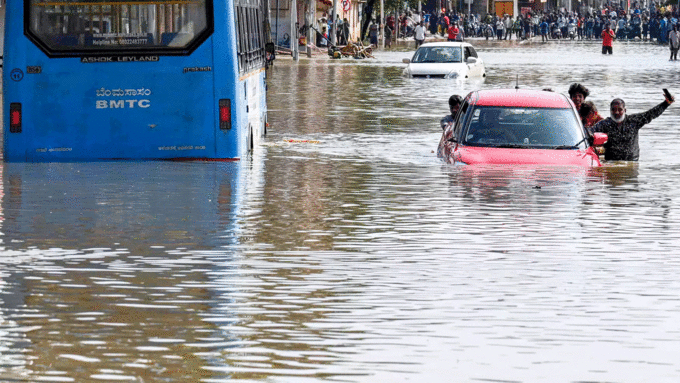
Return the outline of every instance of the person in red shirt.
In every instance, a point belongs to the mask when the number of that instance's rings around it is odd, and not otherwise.
[[[611,54],[613,53],[612,42],[615,37],[613,30],[611,30],[610,26],[607,22],[605,30],[603,30],[601,35],[602,39],[602,54]]]
[[[448,41],[456,41],[457,35],[459,34],[460,30],[459,30],[456,22],[453,22],[449,27],[447,31],[448,33]]]

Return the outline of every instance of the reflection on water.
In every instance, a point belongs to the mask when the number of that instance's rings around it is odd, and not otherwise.
[[[233,164],[223,164],[218,170],[200,164],[132,163],[113,163],[109,164],[5,164],[3,174],[5,186],[4,215],[4,242],[7,247],[74,248],[100,248],[122,243],[132,247],[140,244],[146,252],[149,241],[163,245],[211,248],[224,241],[219,234],[228,231],[236,200],[237,167]],[[212,243],[195,243],[197,238],[210,238]],[[177,222],[185,222],[186,229],[177,230]],[[215,225],[214,220],[219,218],[223,225]]]
[[[478,45],[490,76],[481,81],[459,82],[402,78],[404,51],[378,52],[376,60],[279,60],[268,74],[270,134],[252,157],[237,163],[188,163],[2,164],[0,252],[0,381],[264,382],[507,381],[533,383],[547,381],[674,382],[680,378],[680,334],[675,327],[680,318],[679,203],[680,158],[675,105],[640,132],[640,163],[610,163],[598,169],[547,167],[465,167],[448,165],[434,157],[449,96],[480,88],[514,86],[518,73],[521,85],[566,91],[572,81],[584,82],[602,113],[611,97],[625,97],[630,113],[649,109],[663,98],[659,88],[678,77],[661,46],[618,43],[615,57],[601,56],[598,44]]]
[[[202,368],[211,352],[238,344],[241,340],[221,331],[214,318],[233,320],[233,314],[223,311],[224,291],[233,291],[239,267],[233,247],[237,244],[235,224],[243,185],[238,164],[147,163],[68,164],[3,164],[2,174],[4,194],[2,204],[2,268],[7,271],[3,279],[0,316],[3,336],[3,379],[65,381],[90,381],[141,380],[145,376],[153,376],[148,381],[194,381],[216,375]],[[220,281],[218,289],[213,287],[215,279]]]

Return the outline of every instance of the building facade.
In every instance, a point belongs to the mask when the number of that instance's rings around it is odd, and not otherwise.
[[[306,45],[306,29],[311,28],[313,37],[312,44],[317,45],[317,33],[327,33],[330,39],[330,21],[334,14],[342,20],[347,20],[349,27],[349,40],[354,41],[358,39],[360,32],[360,26],[364,2],[357,0],[304,0],[300,1],[284,0],[270,0],[271,9],[270,14],[272,40],[280,47],[290,47],[290,40],[297,40],[299,45]]]

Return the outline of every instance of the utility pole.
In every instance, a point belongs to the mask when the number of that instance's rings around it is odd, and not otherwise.
[[[312,46],[315,46],[315,43],[312,43],[313,39],[316,35],[312,27],[315,27],[315,16],[316,12],[315,7],[316,0],[309,0],[308,6],[308,10],[306,16],[307,34],[306,39],[307,57],[312,58]]]
[[[399,38],[400,24],[400,18],[401,10],[400,6],[397,6],[396,11],[395,23],[394,40],[395,44],[397,43]]]
[[[384,49],[385,47],[385,29],[386,23],[384,11],[384,0],[380,0],[380,20],[378,24],[380,29],[379,33],[381,37],[381,48]]]
[[[337,0],[333,0],[332,12],[331,17],[332,17],[331,30],[331,37],[330,41],[332,46],[336,46],[337,44],[337,36],[336,38],[337,30],[337,25],[336,21],[337,15]]]
[[[290,13],[291,11],[290,20],[291,26],[290,31],[291,29],[290,38],[290,45],[292,57],[295,61],[299,60],[298,44],[298,40],[297,35],[298,35],[297,24],[297,0],[291,0]]]

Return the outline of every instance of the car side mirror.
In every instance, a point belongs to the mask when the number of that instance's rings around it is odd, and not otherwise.
[[[410,59],[406,58],[402,59],[402,62],[406,64],[409,64],[410,63]]]
[[[457,143],[457,140],[455,136],[450,137],[452,138],[447,139],[448,143],[449,142]]]
[[[466,60],[467,63],[469,64],[473,64],[477,62],[477,58],[473,57],[468,57]]]
[[[593,146],[600,146],[605,144],[608,140],[608,138],[607,134],[599,132],[595,132],[597,133],[593,133]]]

